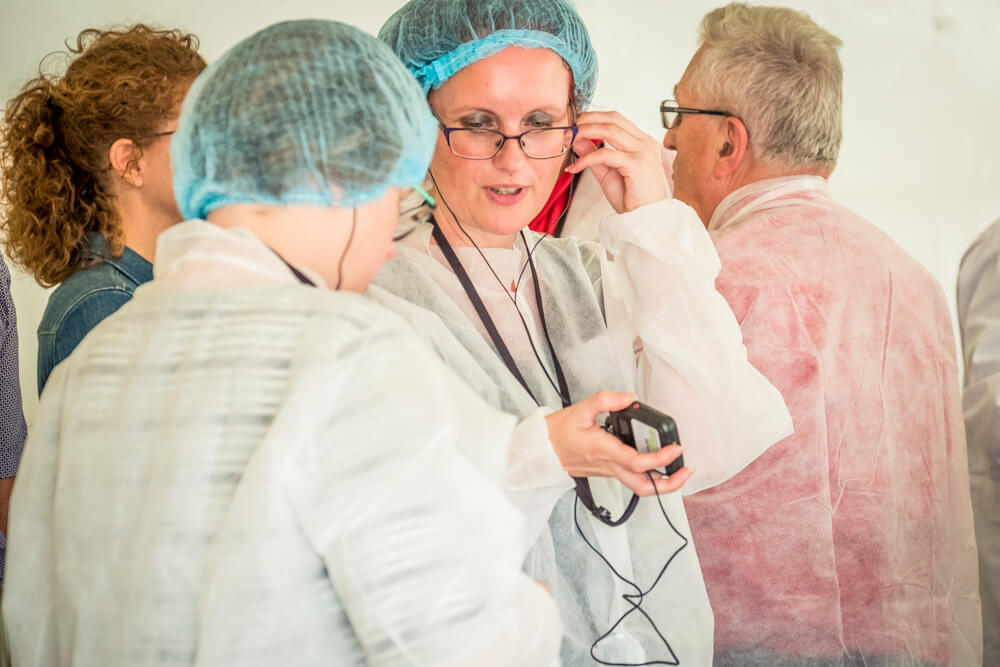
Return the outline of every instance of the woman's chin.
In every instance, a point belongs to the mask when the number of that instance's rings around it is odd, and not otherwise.
[[[503,238],[516,236],[521,230],[527,227],[531,219],[524,216],[517,216],[512,213],[511,215],[505,216],[501,219],[491,219],[481,222],[477,225],[477,229],[480,233],[494,237],[499,237]]]

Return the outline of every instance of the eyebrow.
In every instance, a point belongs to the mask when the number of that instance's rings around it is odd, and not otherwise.
[[[537,113],[544,113],[556,117],[563,113],[568,111],[569,104],[563,105],[554,104],[548,107],[541,106],[531,109],[523,114],[522,118],[526,118],[531,115]],[[459,118],[474,113],[483,113],[498,119],[500,118],[500,114],[493,110],[479,107],[465,107],[449,113],[449,115]]]

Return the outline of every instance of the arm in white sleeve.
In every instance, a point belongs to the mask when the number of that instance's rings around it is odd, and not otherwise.
[[[987,229],[967,252],[962,261],[958,276],[957,307],[965,368],[962,402],[968,449],[969,477],[978,549],[984,664],[1000,664],[1000,221]]]
[[[316,407],[316,390],[328,401],[329,417],[309,445],[299,446],[288,469],[290,497],[310,542],[322,556],[334,586],[370,665],[474,665],[550,664],[558,655],[560,631],[556,607],[544,589],[519,570],[523,556],[523,520],[501,491],[514,419],[489,407],[421,345],[398,329],[365,332],[350,357],[311,372],[314,381],[295,384],[301,398]],[[485,453],[474,462],[462,449],[473,447]]]
[[[985,452],[993,467],[1000,467],[1000,242],[1000,227],[994,227],[969,250],[961,264],[958,283],[958,310],[965,365],[963,408],[970,448],[977,448]]]
[[[504,489],[508,498],[524,517],[524,545],[526,550],[530,548],[545,527],[549,517],[560,497],[574,486],[572,479],[563,467],[550,442],[545,417],[553,411],[543,406],[520,421],[512,433],[507,466],[504,479]]]
[[[677,200],[664,200],[602,221],[601,242],[608,253],[601,273],[609,331],[620,346],[631,343],[635,354],[636,390],[638,397],[675,418],[685,451],[685,464],[696,472],[682,490],[688,495],[726,481],[775,443],[793,432],[791,418],[780,394],[749,361],[738,323],[723,296],[714,287],[721,263],[709,235],[693,210]]]

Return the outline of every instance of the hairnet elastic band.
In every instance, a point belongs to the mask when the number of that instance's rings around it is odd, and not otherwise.
[[[464,43],[450,52],[413,71],[414,75],[421,84],[426,95],[432,88],[438,88],[460,70],[477,61],[496,54],[510,46],[518,46],[526,48],[546,48],[558,54],[571,68],[575,81],[581,81],[585,79],[578,61],[566,44],[549,33],[530,30],[505,29],[496,31],[481,39]]]

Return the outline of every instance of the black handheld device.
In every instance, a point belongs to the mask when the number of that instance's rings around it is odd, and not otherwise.
[[[669,444],[681,444],[674,420],[669,416],[638,401],[635,401],[624,409],[608,413],[603,429],[624,443],[642,453],[658,451]],[[612,527],[620,525],[627,521],[635,509],[638,501],[638,496],[634,494],[621,517],[613,520],[608,509],[596,504],[586,478],[578,477],[575,480],[577,495],[585,507],[602,522]],[[664,468],[656,471],[666,476],[675,473],[684,466],[683,456],[680,456]]]
[[[611,412],[606,419],[604,429],[627,445],[642,453],[655,452],[670,444],[680,444],[676,423],[671,417],[636,400],[624,409]],[[667,476],[674,474],[684,466],[683,454],[664,468],[657,471]]]

